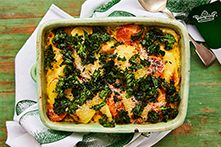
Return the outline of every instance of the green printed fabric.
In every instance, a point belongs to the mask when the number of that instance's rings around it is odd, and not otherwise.
[[[132,133],[110,133],[112,134],[106,133],[90,133],[88,134],[83,136],[83,137],[82,141],[79,142],[75,145],[78,147],[87,147],[101,146],[116,147],[120,147],[128,143],[133,138],[134,134]]]
[[[23,100],[19,101],[16,105],[16,114],[19,115],[28,108],[33,105],[37,103],[36,101],[30,100]]]
[[[113,11],[112,13],[107,16],[110,17],[123,17],[121,16],[128,17],[137,17],[133,14],[125,11]]]
[[[121,1],[122,0],[110,0],[110,1],[103,5],[102,5],[94,10],[94,14],[96,12],[104,12],[108,10],[115,5]]]
[[[72,132],[66,132],[53,130],[46,127],[42,124],[39,116],[39,112],[37,108],[37,104],[35,105],[30,105],[34,102],[31,101],[25,100],[17,102],[21,104],[22,103],[31,106],[27,108],[26,109],[30,108],[31,109],[25,112],[27,113],[21,114],[19,121],[19,124],[25,128],[40,144],[46,144],[58,141],[63,139],[72,134]],[[22,105],[17,105],[15,109],[19,109],[20,108],[16,108],[19,107]]]

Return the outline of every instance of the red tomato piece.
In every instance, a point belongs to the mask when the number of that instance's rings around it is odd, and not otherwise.
[[[122,100],[115,103],[114,100],[113,95],[114,97],[114,93],[113,92],[109,98],[107,98],[107,104],[111,113],[113,117],[120,115],[119,114],[117,111],[121,112],[119,111],[124,110],[125,110],[125,108]]]
[[[123,42],[125,44],[129,45],[131,42],[130,43],[131,39],[131,35],[134,35],[142,30],[141,29],[138,25],[125,25],[123,26],[118,30],[116,34],[116,38],[118,42]]]

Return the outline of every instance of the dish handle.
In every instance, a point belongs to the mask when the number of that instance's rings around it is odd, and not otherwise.
[[[34,64],[31,68],[30,73],[31,77],[35,83],[37,80],[37,73],[36,64]]]

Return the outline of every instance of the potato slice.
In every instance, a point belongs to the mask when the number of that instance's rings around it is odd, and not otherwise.
[[[79,35],[83,35],[84,37],[84,32],[85,30],[88,34],[92,34],[93,30],[92,31],[92,27],[76,27],[71,31],[71,35],[74,36],[77,34]],[[83,32],[83,30],[84,30],[84,31]]]

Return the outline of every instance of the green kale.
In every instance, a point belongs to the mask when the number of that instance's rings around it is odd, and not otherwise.
[[[63,62],[59,65],[61,66],[67,64],[73,64],[75,60],[72,55],[73,55],[72,51],[71,51],[68,49],[63,49],[61,52],[61,53],[63,56]]]
[[[79,79],[78,81],[79,71],[77,70],[73,71],[75,72],[71,71],[73,72],[68,74],[64,77],[63,77],[59,75],[59,80],[56,85],[55,91],[53,92],[60,94],[58,95],[62,96],[64,95],[64,91],[69,88],[72,88],[74,86],[79,86],[80,84]]]
[[[147,48],[148,47],[151,45],[158,39],[162,36],[163,36],[163,34],[161,30],[154,28],[149,30],[148,30],[145,35],[143,41],[142,39],[141,44]]]
[[[165,106],[161,106],[160,108],[162,115],[162,121],[166,122],[170,119],[174,119],[177,115],[178,114],[178,110],[176,109],[171,108],[170,106],[166,107]]]
[[[105,71],[107,73],[111,71],[114,66],[114,64],[115,64],[113,60],[109,60],[107,63],[102,66],[102,67]]]
[[[110,63],[105,62],[109,60],[107,59],[112,59],[112,60],[116,58],[117,58],[117,53],[115,54],[101,53],[100,52],[99,62],[100,60],[99,64],[105,67],[104,68],[108,67],[107,66],[108,65],[109,66],[108,64],[113,64],[112,63],[112,61],[108,62]],[[105,63],[106,64],[107,64],[106,66]]]
[[[106,58],[107,60],[106,54],[108,53],[100,53],[99,62],[100,65],[102,65],[106,64]]]
[[[136,104],[137,105],[133,108],[131,112],[133,113],[132,117],[133,119],[142,118],[141,115],[144,109],[144,106]]]
[[[102,107],[106,105],[106,102],[104,101],[99,104],[92,106],[91,109],[94,109],[96,111],[100,110]]]
[[[175,84],[173,80],[170,80],[170,82],[166,81],[164,81],[162,82],[162,86],[165,88],[168,95],[174,95],[172,94],[176,93],[176,87],[173,85]]]
[[[107,121],[108,117],[104,114],[103,115],[99,120],[99,122],[102,126],[106,127],[110,127],[111,128],[115,127],[115,123],[112,121]]]
[[[146,59],[142,59],[144,60],[140,59],[140,64],[144,67],[149,67],[150,66],[150,62]]]
[[[180,101],[180,97],[178,93],[173,94],[175,95],[167,95],[166,97],[167,103],[172,103]]]
[[[70,104],[72,102],[70,100],[63,95],[63,96],[58,95],[56,99],[55,97],[55,103],[53,105],[53,109],[55,113],[59,115],[60,114],[66,112],[66,110]]]
[[[80,93],[75,97],[76,103],[80,105],[81,106],[87,101],[85,100],[89,100],[93,99],[94,95],[94,92],[92,91],[86,86],[87,87],[83,87]]]
[[[118,116],[114,116],[116,117],[114,118],[116,123],[118,124],[121,123],[130,123],[130,117],[128,116],[128,112],[126,111],[120,110],[122,111],[116,111],[120,114]]]
[[[98,53],[101,47],[101,43],[106,43],[104,42],[111,41],[109,40],[113,38],[108,34],[104,32],[97,32],[92,34],[88,34],[85,30],[84,33],[85,39],[83,43],[79,42],[78,43],[74,48],[77,50],[77,54],[79,55],[82,60],[82,65],[95,64],[93,63],[97,60],[95,54],[96,53]]]
[[[52,63],[56,63],[58,61],[54,58],[55,56],[55,52],[54,54],[53,50],[51,43],[46,49],[45,52],[45,67],[49,67],[51,70],[52,66]]]
[[[135,75],[132,73],[128,73],[125,75],[125,79],[126,91],[126,98],[131,98],[129,97],[133,96],[134,92],[134,88],[135,89],[137,85],[136,81],[137,82],[135,79]]]
[[[102,99],[106,99],[107,96],[113,92],[110,90],[108,85],[105,85],[104,87],[99,94],[99,97]]]
[[[129,63],[133,66],[128,67],[133,70],[133,68],[136,72],[137,69],[140,69],[144,67],[143,65],[138,62],[141,58],[140,58],[139,54],[136,54],[132,56],[129,60]]]
[[[177,91],[175,86],[173,85],[175,84],[173,80],[171,80],[170,83],[166,81],[163,81],[162,83],[162,87],[165,89],[166,93],[166,97],[167,103],[172,103],[180,101],[180,97]]]
[[[77,104],[73,101],[71,101],[70,105],[68,107],[68,113],[71,114],[75,114],[77,109],[78,109],[78,108]]]
[[[67,75],[68,75],[75,70],[78,72],[81,72],[75,68],[73,64],[68,64],[64,67],[63,72]]]
[[[165,45],[165,50],[171,50],[172,49],[174,44],[176,41],[174,37],[172,36],[174,35],[168,34],[163,35],[165,36],[160,37],[159,41],[160,40],[161,43],[162,41]]]
[[[94,53],[91,53],[87,54],[86,58],[85,59],[84,57],[81,63],[83,65],[94,64],[94,63],[97,59]]]
[[[160,49],[160,44],[154,44],[155,41],[161,38],[162,38],[163,34],[164,33],[160,30],[155,28],[148,30],[145,35],[143,41],[142,39],[141,44],[145,47],[147,52],[150,54],[156,55],[154,56],[160,55],[164,56],[165,54],[165,52],[161,50]]]
[[[129,63],[133,66],[128,67],[133,71],[133,70],[137,71],[135,70],[140,69],[144,67],[149,67],[150,66],[150,62],[146,59],[141,59],[139,54],[136,54],[132,56],[129,60]],[[139,60],[140,62],[141,63],[138,62]]]
[[[52,43],[56,45],[57,48],[62,49],[67,48],[69,44],[71,47],[71,45],[75,45],[79,43],[77,42],[81,42],[83,41],[83,37],[81,34],[80,37],[77,33],[75,36],[69,35],[62,29],[57,29],[53,30],[54,35],[55,35],[53,39],[52,38]]]
[[[147,120],[154,123],[158,122],[160,118],[160,113],[157,112],[153,110],[152,110],[148,112],[148,119]]]
[[[91,80],[94,80],[91,82],[95,83],[101,78],[100,69],[96,69],[92,75]]]
[[[158,101],[157,98],[159,95],[158,89],[159,90],[161,86],[160,87],[160,83],[162,80],[160,77],[156,78],[155,76],[151,75],[146,76],[145,74],[145,76],[138,79],[136,83],[137,85],[137,89],[134,90],[133,94],[136,99],[136,100],[146,102],[144,103],[152,102],[156,102]]]
[[[138,40],[136,41],[138,41],[142,38],[144,30],[144,28],[142,27],[140,32],[137,33],[133,35],[131,35],[131,42]]]
[[[78,41],[77,45],[74,46],[74,48],[77,52],[77,53],[81,59],[82,58],[83,58],[88,54],[86,53],[87,49],[85,45],[79,42]]]
[[[102,46],[99,44],[104,43],[106,42],[111,40],[109,39],[113,39],[112,38],[109,34],[105,33],[97,33],[89,34],[88,36],[88,33],[84,31],[85,37],[84,43],[90,53],[92,53],[99,52],[99,51],[101,47]]]
[[[56,29],[58,30],[54,30],[54,35],[55,33],[53,40],[52,38],[52,43],[56,45],[56,47],[62,49],[68,46],[67,45],[66,39],[68,35],[69,34],[65,33],[63,29]]]
[[[161,50],[160,49],[160,44],[154,44],[153,42],[153,44],[149,46],[146,48],[146,52],[149,52],[147,53],[152,54],[156,56],[160,55],[163,56],[165,55],[165,51]]]

